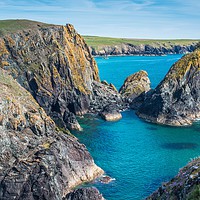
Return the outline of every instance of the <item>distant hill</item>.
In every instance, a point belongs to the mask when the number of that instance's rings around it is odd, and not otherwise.
[[[104,37],[92,36],[83,36],[86,42],[90,47],[90,49],[93,55],[123,55],[121,54],[130,55],[153,55],[174,54],[178,54],[187,53],[193,51],[195,46],[200,40],[181,39],[171,40],[166,40],[144,39],[138,39],[116,38]]]

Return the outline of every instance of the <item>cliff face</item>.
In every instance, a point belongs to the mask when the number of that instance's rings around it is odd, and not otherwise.
[[[62,26],[53,26],[43,27],[39,26],[32,29],[23,30],[8,34],[0,38],[0,65],[3,69],[8,70],[13,77],[16,78],[19,83],[29,91],[46,112],[49,115],[55,120],[59,127],[80,129],[75,117],[74,114],[83,114],[88,111],[90,102],[89,97],[92,92],[92,82],[95,81],[99,82],[98,69],[94,60],[91,55],[87,46],[81,36],[77,34],[72,25]]]
[[[150,45],[141,44],[139,45],[128,44],[124,43],[126,44],[120,44],[112,46],[107,45],[109,46],[90,47],[90,52],[91,50],[92,55],[96,56],[115,55],[157,55],[176,54],[183,54],[188,53],[194,51],[196,43],[194,43],[187,45],[173,45],[167,46],[163,44],[160,44],[156,46]]]
[[[97,113],[102,111],[105,105],[109,104],[111,99],[118,104],[122,104],[122,100],[115,96],[119,96],[117,91],[109,92],[111,90],[99,82],[98,68],[90,52],[88,47],[83,39],[74,29],[72,25],[62,26],[50,25],[46,26],[39,23],[35,22],[33,28],[20,30],[5,34],[0,39],[0,66],[7,71],[25,88],[30,92],[39,104],[45,111],[56,123],[61,128],[77,129],[82,130],[76,119],[75,115],[82,115],[88,112],[92,112]],[[111,98],[103,99],[102,87]],[[100,99],[97,106],[96,99]]]
[[[191,124],[192,122],[200,117],[200,72],[199,68],[200,64],[200,50],[198,49],[192,53],[185,56],[172,66],[167,74],[164,79],[157,87],[149,96],[142,105],[138,111],[138,115],[145,120],[157,123],[178,126]]]
[[[93,160],[85,146],[79,143],[76,138],[67,133],[60,132],[50,117],[47,116],[45,112],[36,102],[30,93],[23,88],[10,76],[9,77],[5,71],[0,70],[0,150],[0,199],[10,200],[15,199],[28,199],[26,200],[44,199],[48,200],[55,199],[60,200],[74,187],[86,181],[90,181],[104,172],[101,169],[95,165]]]
[[[195,200],[199,199],[200,194],[200,190],[199,186],[200,182],[199,178],[200,170],[200,160],[199,158],[194,160],[187,165],[179,171],[178,175],[173,178],[173,179],[166,183],[163,183],[161,187],[159,187],[157,191],[156,190],[153,194],[146,198],[146,200],[161,200],[159,199],[165,200],[169,200],[173,199],[182,200],[182,199],[187,200]]]

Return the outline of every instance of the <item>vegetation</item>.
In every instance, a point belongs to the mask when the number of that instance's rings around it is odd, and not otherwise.
[[[0,20],[0,36],[6,35],[8,33],[12,33],[20,30],[29,29],[33,29],[37,27],[37,28],[40,27],[45,27],[52,26],[52,24],[48,24],[34,21],[28,20],[23,20],[19,19],[21,20]]]
[[[137,45],[135,46],[143,44],[144,45],[150,45],[155,47],[162,46],[168,47],[172,45],[190,45],[190,44],[199,42],[200,40],[179,39],[173,40],[165,40],[147,39],[137,39],[119,38],[102,37],[94,36],[83,36],[87,44],[92,47],[95,48],[99,49],[100,48],[103,46],[112,46],[124,44]]]

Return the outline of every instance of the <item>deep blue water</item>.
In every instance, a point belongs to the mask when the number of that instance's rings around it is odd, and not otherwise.
[[[141,120],[135,115],[133,111],[126,111],[122,113],[123,117],[119,122],[106,122],[97,117],[85,116],[80,122],[85,131],[74,134],[78,137],[81,142],[85,144],[92,155],[96,163],[105,170],[106,174],[116,179],[116,180],[108,184],[94,183],[107,200],[139,200],[144,198],[153,192],[161,183],[171,179],[178,171],[182,167],[192,158],[199,156],[200,150],[200,124],[196,123],[194,126],[180,128],[163,126],[147,123]],[[115,84],[119,88],[127,76],[141,69],[148,71],[153,87],[157,85],[169,69],[172,64],[182,56],[180,55],[171,55],[162,57],[135,57],[131,56],[127,57],[111,57],[107,60],[100,58],[96,58],[99,68],[101,79]]]

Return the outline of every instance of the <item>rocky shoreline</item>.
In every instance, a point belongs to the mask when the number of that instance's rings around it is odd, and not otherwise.
[[[69,24],[65,26],[47,25],[31,21],[32,29],[28,28],[4,35],[0,37],[0,133],[0,155],[0,198],[6,200],[18,199],[29,200],[43,199],[48,200],[100,200],[104,199],[96,188],[81,188],[74,190],[76,186],[93,180],[105,172],[97,166],[84,145],[79,143],[77,139],[68,131],[72,129],[82,130],[75,116],[82,116],[88,113],[97,114],[107,121],[113,121],[121,119],[121,112],[128,108],[136,109],[138,116],[147,121],[167,125],[181,126],[190,124],[200,116],[200,91],[199,87],[200,73],[200,50],[192,45],[188,47],[174,47],[170,49],[149,47],[144,45],[136,48],[130,45],[104,49],[104,52],[96,52],[88,47],[84,40],[75,30],[73,26]],[[97,65],[92,55],[115,55],[128,54],[159,55],[175,53],[187,53],[191,51],[195,51],[185,56],[175,64],[172,67],[161,83],[153,91],[150,87],[150,82],[147,72],[140,71],[128,77],[118,93],[113,84],[109,84],[105,81],[100,81]],[[195,169],[189,172],[189,186],[187,181],[188,177],[183,176],[184,184],[177,192],[177,184],[167,184],[149,198],[158,199],[163,195],[163,199],[167,199],[164,191],[169,187],[173,194],[181,195],[185,198],[198,185],[199,167],[199,159],[182,170]],[[108,183],[111,179],[107,177],[101,180]],[[184,190],[183,186],[188,186],[189,190]]]
[[[140,44],[142,45],[123,44],[111,46],[101,46],[95,47],[91,46],[89,47],[90,51],[93,56],[140,56],[160,56],[174,54],[186,54],[194,51],[197,42],[194,42],[188,45],[170,45],[166,46],[165,44],[157,44],[157,46],[151,45],[146,45]]]

